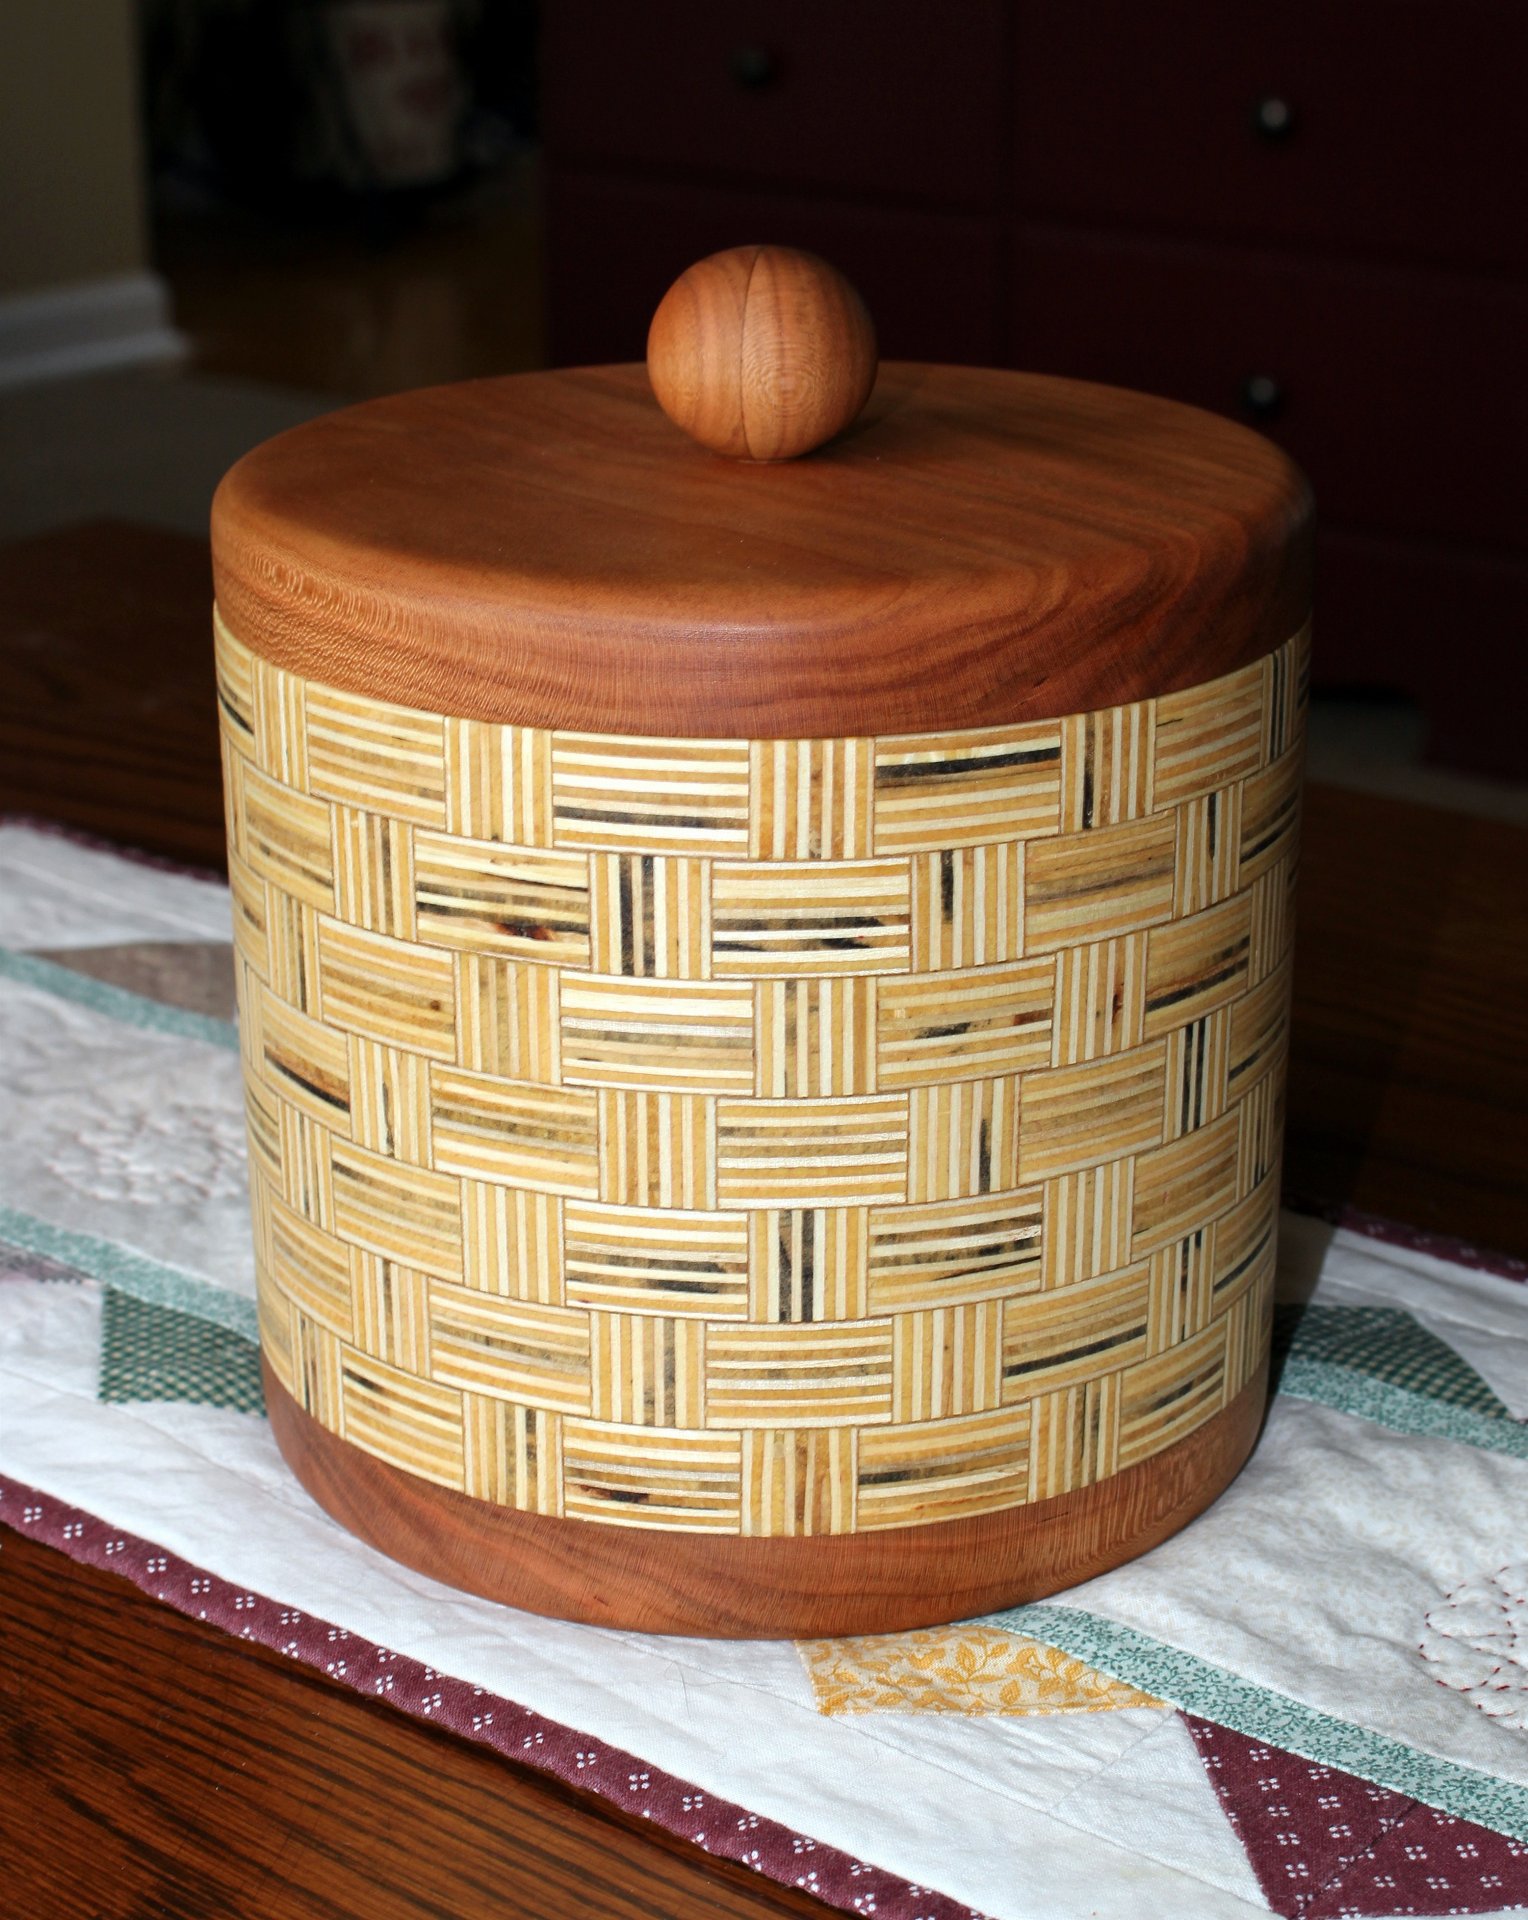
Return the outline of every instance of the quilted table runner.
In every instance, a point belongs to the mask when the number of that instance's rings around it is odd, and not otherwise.
[[[22,826],[0,825],[0,1520],[83,1560],[110,1568],[166,1602],[648,1816],[661,1826],[848,1911],[911,1920],[1062,1920],[1179,1911],[1197,1916],[1501,1914],[1528,1908],[1528,1299],[1523,1268],[1363,1222],[1284,1215],[1274,1408],[1250,1465],[1208,1514],[1142,1560],[1043,1603],[938,1630],[800,1644],[657,1639],[543,1620],[459,1594],[387,1561],[330,1522],[284,1469],[261,1413],[226,889]]]

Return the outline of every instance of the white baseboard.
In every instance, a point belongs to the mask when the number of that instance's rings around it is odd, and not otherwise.
[[[146,362],[171,361],[185,356],[189,343],[172,325],[168,288],[159,275],[146,271],[0,298],[0,389]]]

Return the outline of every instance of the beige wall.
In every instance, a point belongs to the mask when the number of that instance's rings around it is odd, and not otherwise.
[[[133,0],[0,0],[0,296],[140,270],[147,262],[142,146],[138,119]]]

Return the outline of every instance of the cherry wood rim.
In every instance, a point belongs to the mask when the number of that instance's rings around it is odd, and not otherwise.
[[[319,1424],[285,1390],[262,1355],[265,1397],[276,1441],[293,1472],[316,1501],[346,1528],[395,1559],[443,1582],[528,1611],[626,1630],[730,1638],[792,1638],[877,1633],[946,1623],[1052,1594],[1109,1570],[1160,1543],[1208,1507],[1241,1471],[1260,1429],[1266,1401],[1267,1363],[1230,1405],[1182,1441],[1096,1485],[1040,1502],[966,1520],[837,1536],[755,1539],[569,1521],[498,1507],[406,1473],[347,1443]]]
[[[659,411],[641,367],[590,368],[468,383],[363,403],[280,435],[243,457],[220,485],[211,513],[215,592],[230,631],[274,665],[344,691],[448,716],[537,727],[668,738],[811,738],[941,731],[1051,719],[1198,686],[1271,653],[1305,623],[1311,601],[1311,500],[1302,475],[1275,446],[1231,421],[1158,398],[1049,376],[889,363],[855,426],[815,454],[771,466],[729,460],[691,444]]]

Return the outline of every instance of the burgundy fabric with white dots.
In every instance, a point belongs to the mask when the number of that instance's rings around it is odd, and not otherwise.
[[[1243,1843],[1271,1909],[1288,1920],[1343,1920],[1347,1916],[1482,1914],[1528,1903],[1528,1846],[1328,1766],[1320,1765],[1193,1716],[1183,1715],[1224,1810]]]

